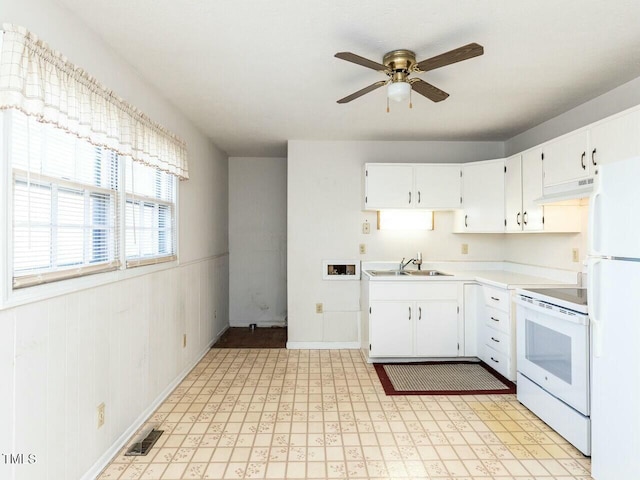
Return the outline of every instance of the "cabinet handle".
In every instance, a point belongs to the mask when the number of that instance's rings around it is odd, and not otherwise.
[[[491,340],[497,343],[499,343],[501,342],[497,339],[493,337],[491,337]]]
[[[411,204],[411,196],[412,196],[411,192],[409,192],[409,204]]]
[[[422,192],[418,191],[418,203],[421,203],[421,193]]]
[[[494,359],[496,358],[490,357],[493,362],[498,363],[499,363],[499,360]]]
[[[496,317],[491,316],[490,319],[496,322],[498,322],[501,320],[494,318]]]
[[[586,154],[586,152],[583,152],[581,156],[581,165],[584,171],[585,170],[586,170],[585,160]]]
[[[521,226],[519,225],[521,225],[520,218],[521,213],[519,211],[517,214],[517,225]]]
[[[421,307],[419,307],[419,316],[418,320],[421,320]]]
[[[467,218],[468,220],[468,215],[465,215],[464,219],[464,223],[465,227],[468,227]]]
[[[412,314],[411,307],[408,307],[409,311],[409,320],[411,320]]]
[[[500,299],[496,297],[492,296],[490,298],[495,301],[499,301]]]
[[[523,221],[524,225],[527,225],[527,214],[526,210],[523,214]]]
[[[597,164],[597,162],[595,160],[596,149],[595,148],[592,150],[591,157],[592,163],[595,167]]]

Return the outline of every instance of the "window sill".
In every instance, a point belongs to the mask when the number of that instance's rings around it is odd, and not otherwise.
[[[113,271],[95,274],[29,287],[14,290],[10,288],[4,294],[2,303],[0,305],[0,311],[16,307],[82,291],[162,271],[177,268],[180,264],[178,260],[160,263]]]

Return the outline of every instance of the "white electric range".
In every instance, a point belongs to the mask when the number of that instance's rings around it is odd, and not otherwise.
[[[517,305],[517,344],[518,400],[586,455],[590,455],[590,333],[587,298],[587,290],[583,288],[535,288],[517,290],[515,301]]]

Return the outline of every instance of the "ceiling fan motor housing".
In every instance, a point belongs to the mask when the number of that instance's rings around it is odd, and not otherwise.
[[[402,49],[400,50],[395,50],[387,53],[383,58],[383,64],[387,67],[389,71],[388,75],[391,77],[392,82],[406,82],[409,74],[416,63],[415,53],[409,50]]]

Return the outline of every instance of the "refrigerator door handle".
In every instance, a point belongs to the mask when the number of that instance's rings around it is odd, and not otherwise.
[[[598,276],[599,269],[596,267],[601,263],[601,259],[590,259],[588,267],[588,286],[590,319],[592,327],[593,353],[594,357],[598,358],[602,356],[602,349],[603,327],[602,323],[599,318],[598,313],[600,306],[598,302],[598,295],[597,293],[600,286]]]
[[[601,255],[599,251],[600,244],[599,231],[600,226],[595,224],[599,222],[599,209],[601,193],[600,191],[595,191],[592,195],[590,199],[589,212],[588,227],[589,253],[592,255]]]

